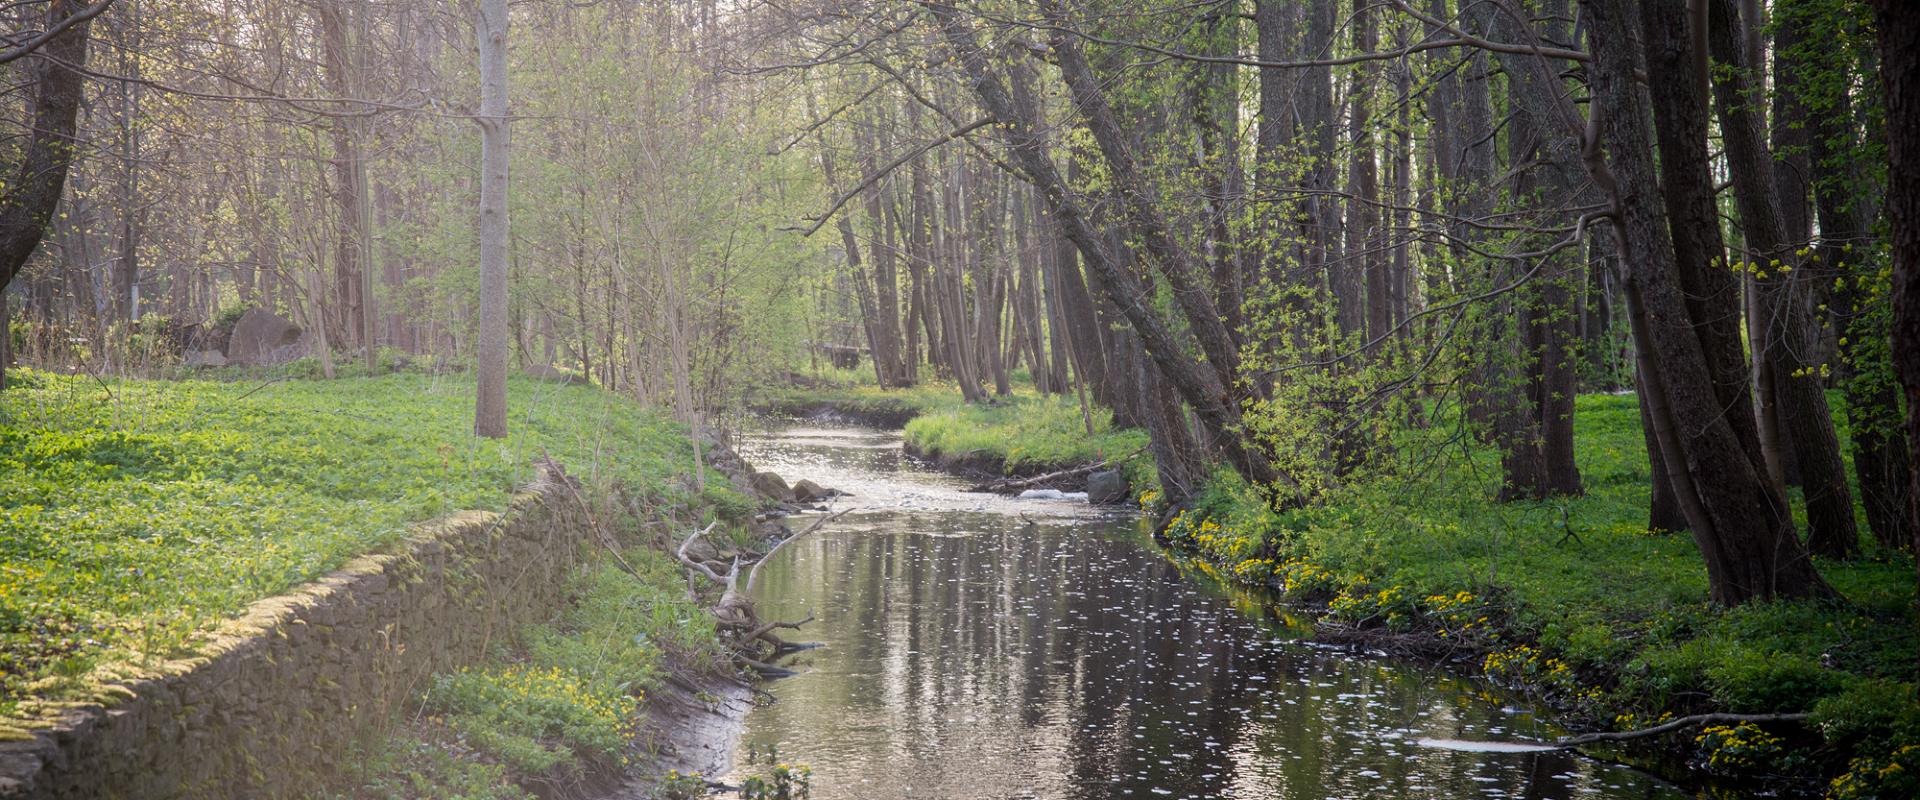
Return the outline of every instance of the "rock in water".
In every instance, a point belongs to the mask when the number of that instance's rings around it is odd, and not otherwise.
[[[830,499],[839,495],[840,491],[820,486],[811,480],[803,479],[794,484],[792,488],[793,498],[799,503],[810,503]]]
[[[772,472],[753,472],[750,479],[752,488],[756,493],[779,502],[791,502],[794,498],[794,492],[780,475]]]
[[[271,312],[254,308],[246,311],[235,325],[227,346],[226,358],[229,363],[244,365],[273,365],[282,364],[304,355],[304,348],[301,341],[302,328]]]
[[[1123,474],[1117,470],[1104,470],[1091,473],[1087,480],[1087,494],[1089,503],[1107,505],[1122,504],[1129,499],[1129,488],[1127,480]]]

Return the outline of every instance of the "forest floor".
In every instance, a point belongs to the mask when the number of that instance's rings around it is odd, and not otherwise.
[[[1920,700],[1915,684],[1920,648],[1913,563],[1905,554],[1878,554],[1853,562],[1821,561],[1820,572],[1847,600],[1843,603],[1764,602],[1726,611],[1708,603],[1704,566],[1687,533],[1646,530],[1649,474],[1634,396],[1593,394],[1577,401],[1577,458],[1588,491],[1581,497],[1538,502],[1495,503],[1500,476],[1498,454],[1451,430],[1402,431],[1394,443],[1402,468],[1350,482],[1305,509],[1276,513],[1229,471],[1217,474],[1193,507],[1173,519],[1164,536],[1196,569],[1317,617],[1321,639],[1445,661],[1558,709],[1569,726],[1628,731],[1697,712],[1812,714],[1810,719],[1790,725],[1725,724],[1687,729],[1624,755],[1654,762],[1672,775],[1688,768],[1733,785],[1848,798],[1920,796]],[[1103,430],[1100,437],[1085,437],[1075,404],[1018,393],[999,405],[967,409],[950,386],[887,393],[869,386],[792,390],[793,405],[853,410],[913,408],[907,442],[934,451],[982,449],[1008,456],[1041,452],[1055,465],[1096,460],[1145,443],[1141,432]],[[1151,485],[1150,460],[1132,472],[1136,487]],[[1148,510],[1159,510],[1155,491],[1137,491]]]
[[[119,665],[192,656],[211,628],[257,601],[328,573],[355,556],[397,546],[414,525],[460,509],[499,510],[533,475],[533,458],[549,454],[592,489],[615,486],[662,505],[750,512],[752,501],[716,480],[697,498],[676,477],[691,468],[693,451],[683,427],[598,389],[516,379],[510,382],[510,437],[490,442],[471,436],[472,378],[405,373],[327,381],[275,380],[235,371],[222,380],[98,380],[88,377],[16,371],[0,400],[0,721],[37,703],[93,698]],[[345,797],[526,796],[502,775],[539,782],[575,778],[580,764],[631,757],[639,698],[678,661],[698,661],[717,646],[710,616],[686,599],[684,577],[670,556],[635,546],[625,556],[644,578],[638,581],[603,560],[575,578],[576,605],[553,622],[524,631],[489,665],[440,677],[405,734],[366,753]]]

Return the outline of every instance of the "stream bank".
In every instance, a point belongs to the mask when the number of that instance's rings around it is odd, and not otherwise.
[[[1417,664],[1358,657],[1313,644],[1273,606],[1244,602],[1151,545],[1137,515],[1061,499],[1018,499],[978,493],[902,452],[898,434],[803,424],[777,429],[742,443],[748,458],[780,473],[805,474],[851,491],[858,509],[774,558],[755,601],[767,616],[816,616],[806,636],[825,645],[784,662],[802,674],[766,685],[779,700],[749,714],[742,751],[810,767],[816,799],[867,797],[1334,797],[1397,796],[1681,797],[1649,776],[1568,753],[1472,753],[1424,744],[1427,740],[1539,741],[1560,735],[1552,725],[1481,686]]]
[[[1605,428],[1588,438],[1606,445],[1604,459],[1582,458],[1593,489],[1586,498],[1547,504],[1495,504],[1469,471],[1443,475],[1422,486],[1386,480],[1301,512],[1275,516],[1242,486],[1211,485],[1194,511],[1168,527],[1163,539],[1195,575],[1249,592],[1238,601],[1311,622],[1312,639],[1349,650],[1412,659],[1524,696],[1578,730],[1634,730],[1679,716],[1709,712],[1813,711],[1813,724],[1723,722],[1592,752],[1650,768],[1688,785],[1732,792],[1847,797],[1905,796],[1860,776],[1896,777],[1920,770],[1915,692],[1898,678],[1916,648],[1910,610],[1911,580],[1899,564],[1853,563],[1822,566],[1843,591],[1864,605],[1850,609],[1777,604],[1724,612],[1705,607],[1698,558],[1686,537],[1640,530],[1645,482],[1629,474],[1639,433],[1630,425],[1631,398],[1582,398],[1582,424]]]

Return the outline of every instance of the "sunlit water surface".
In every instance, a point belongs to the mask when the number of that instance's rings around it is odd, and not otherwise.
[[[1432,670],[1332,652],[1298,641],[1299,630],[1183,571],[1141,535],[1134,519],[1069,501],[1021,501],[963,492],[961,482],[921,469],[900,453],[897,435],[855,428],[791,428],[752,438],[741,450],[758,467],[854,492],[835,506],[857,510],[782,550],[761,574],[756,598],[764,619],[816,617],[799,638],[824,645],[785,662],[802,673],[766,686],[778,700],[750,714],[740,755],[809,765],[816,800],[843,798],[1680,798],[1686,795],[1648,775],[1561,752],[1479,752],[1422,745],[1420,740],[1462,740],[1519,744],[1553,738],[1558,732],[1472,684]],[[739,764],[729,783],[766,769]]]

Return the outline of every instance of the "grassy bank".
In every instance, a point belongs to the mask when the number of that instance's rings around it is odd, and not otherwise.
[[[0,397],[0,673],[0,718],[35,702],[85,699],[121,665],[192,656],[206,632],[250,603],[318,577],[357,555],[398,545],[413,524],[461,509],[500,509],[533,476],[532,459],[549,454],[583,480],[590,498],[617,486],[654,510],[742,512],[751,502],[717,478],[699,498],[674,479],[692,466],[692,447],[681,428],[653,413],[595,389],[519,380],[510,383],[511,437],[488,442],[469,435],[473,386],[467,380],[408,373],[330,381],[96,381],[91,378],[27,373]],[[485,665],[439,675],[398,718],[398,733],[386,741],[360,743],[354,771],[315,796],[370,798],[525,798],[532,787],[550,796],[617,775],[641,752],[636,736],[644,700],[670,667],[697,669],[720,663],[712,617],[686,597],[683,575],[667,555],[634,545],[623,556],[638,574],[629,575],[596,550],[567,587],[574,604],[550,621],[507,633]],[[606,512],[604,521],[622,541],[639,543],[641,520]]]
[[[638,574],[636,578],[604,558],[582,569],[568,588],[577,601],[555,620],[518,631],[488,665],[438,675],[398,735],[367,747],[355,770],[315,797],[348,800],[532,800],[536,788],[549,797],[604,793],[608,779],[620,776],[646,753],[639,735],[646,701],[670,670],[724,669],[712,616],[686,597],[683,573],[663,552],[636,546],[623,555]]]
[[[1767,603],[1723,611],[1709,604],[1701,559],[1687,534],[1645,531],[1649,481],[1634,397],[1590,396],[1579,399],[1577,426],[1586,496],[1539,503],[1494,503],[1500,473],[1496,455],[1481,449],[1445,454],[1418,476],[1379,476],[1335,492],[1310,508],[1275,515],[1230,474],[1218,476],[1195,508],[1178,517],[1166,534],[1177,546],[1199,555],[1225,580],[1268,587],[1324,616],[1337,634],[1389,643],[1398,638],[1428,652],[1454,656],[1490,680],[1526,690],[1593,727],[1631,729],[1671,716],[1710,711],[1814,714],[1807,726],[1729,725],[1677,734],[1698,765],[1725,779],[1761,781],[1844,797],[1910,797],[1920,786],[1920,702],[1913,683],[1920,640],[1916,635],[1912,560],[1902,555],[1848,563],[1822,562],[1819,570],[1848,600],[1847,604]],[[1432,453],[1442,433],[1406,432],[1396,447]]]
[[[769,391],[755,402],[761,408],[788,414],[832,413],[856,421],[882,422],[904,418],[904,441],[911,450],[957,467],[1006,474],[1037,474],[1138,454],[1124,466],[1137,483],[1152,473],[1145,432],[1137,429],[1115,429],[1110,412],[1096,407],[1085,417],[1073,397],[1039,395],[1027,384],[1018,385],[1011,396],[994,398],[992,404],[966,404],[957,387],[949,384],[928,383],[905,390],[884,390],[871,385]],[[1088,433],[1089,417],[1094,433]]]
[[[459,509],[499,509],[531,474],[531,458],[547,452],[593,484],[622,483],[639,493],[662,496],[676,492],[669,479],[691,462],[691,444],[671,422],[594,389],[516,380],[510,385],[513,436],[496,442],[470,436],[472,387],[468,379],[406,374],[323,382],[107,381],[31,372],[16,374],[0,405],[0,718],[29,698],[57,700],[86,694],[91,676],[112,671],[113,664],[190,656],[202,633],[248,604],[323,574],[356,555],[394,545],[413,524]]]

